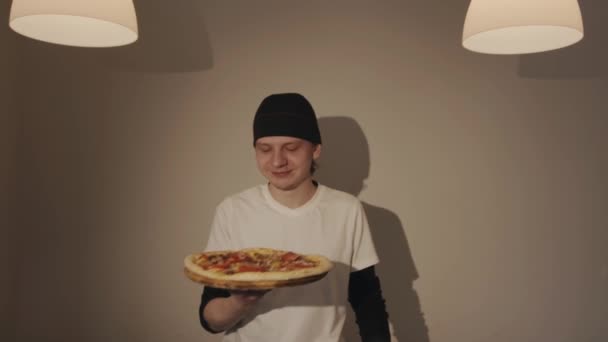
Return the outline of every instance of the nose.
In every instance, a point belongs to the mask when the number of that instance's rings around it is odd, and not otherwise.
[[[273,167],[278,168],[279,168],[286,165],[287,163],[287,159],[285,156],[283,151],[279,150],[273,153],[272,159],[272,163]]]

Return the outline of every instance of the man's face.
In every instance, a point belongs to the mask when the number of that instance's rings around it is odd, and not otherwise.
[[[313,160],[317,159],[320,155],[321,146],[313,144],[309,141],[293,137],[279,136],[270,136],[257,139],[255,146],[255,151],[258,168],[264,177],[269,181],[271,185],[281,190],[293,190],[311,179],[310,168]]]

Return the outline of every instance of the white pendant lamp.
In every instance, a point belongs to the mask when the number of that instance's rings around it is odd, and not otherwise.
[[[463,33],[463,47],[476,52],[492,54],[522,54],[546,51],[562,48],[573,44],[581,40],[584,34],[582,16],[577,0],[472,0],[466,16]]]
[[[133,0],[13,0],[10,16],[9,26],[18,33],[34,39],[57,44],[85,47],[107,47],[127,45],[136,41],[138,37],[137,21],[134,7]]]

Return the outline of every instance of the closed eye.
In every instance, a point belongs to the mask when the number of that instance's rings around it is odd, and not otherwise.
[[[271,147],[266,145],[260,145],[256,146],[256,149],[261,152],[266,153],[271,151]]]
[[[289,144],[285,146],[285,149],[289,151],[295,151],[301,146],[298,144]]]

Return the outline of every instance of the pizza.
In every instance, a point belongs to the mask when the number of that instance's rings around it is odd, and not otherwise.
[[[307,255],[286,251],[267,248],[249,248],[238,250],[212,251],[187,255],[184,261],[185,273],[192,280],[209,286],[228,289],[270,289],[278,287],[301,285],[316,281],[324,277],[334,265],[326,257],[319,255]]]

